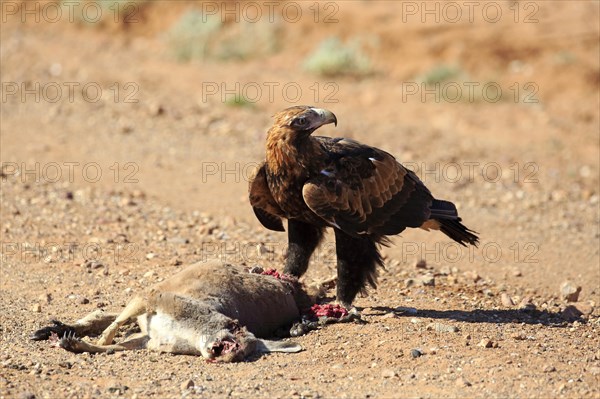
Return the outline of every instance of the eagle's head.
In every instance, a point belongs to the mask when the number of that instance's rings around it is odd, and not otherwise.
[[[268,134],[270,140],[278,140],[291,141],[298,138],[307,137],[320,127],[326,124],[334,123],[337,126],[337,118],[331,111],[324,109],[307,106],[295,106],[283,110],[274,115],[274,123]]]

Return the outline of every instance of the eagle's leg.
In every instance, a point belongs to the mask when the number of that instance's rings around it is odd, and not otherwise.
[[[334,228],[336,241],[337,269],[338,278],[337,285],[337,301],[341,303],[346,309],[351,309],[352,303],[358,293],[364,290],[368,282],[372,287],[376,288],[377,268],[378,265],[384,265],[375,240],[368,236],[360,237],[354,237]]]
[[[312,254],[320,242],[323,236],[323,228],[318,227],[296,220],[289,219],[288,224],[288,250],[286,264],[284,269],[284,273],[299,277],[303,275],[307,270],[310,258]]]

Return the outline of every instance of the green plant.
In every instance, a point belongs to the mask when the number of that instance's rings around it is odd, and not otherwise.
[[[371,61],[365,53],[361,50],[358,40],[354,40],[344,44],[338,37],[330,37],[321,42],[317,47],[307,58],[304,63],[304,68],[309,71],[327,77],[331,77],[343,75],[360,76],[371,74],[373,70]]]
[[[470,80],[469,75],[460,66],[442,64],[434,67],[417,77],[415,80],[437,91],[440,98],[450,102],[458,102],[456,101],[466,102],[479,103],[485,100],[482,94],[482,88],[488,84],[493,82],[490,80],[473,87],[469,84]]]
[[[204,16],[199,10],[190,10],[182,15],[180,19],[175,23],[167,33],[166,37],[170,48],[176,58],[180,61],[203,60],[209,55],[211,43],[219,31],[222,27],[222,23],[220,17],[215,15]]]
[[[202,60],[210,58],[222,60],[239,59],[246,59],[273,53],[279,49],[278,31],[279,25],[275,22],[261,22],[253,23],[246,21],[237,23],[223,24],[219,15],[203,15],[199,10],[191,10],[182,15],[178,22],[169,30],[166,36],[171,50],[177,59],[181,61]]]
[[[279,26],[277,23],[261,22],[254,23],[246,21],[242,21],[238,23],[231,24],[220,34],[214,52],[214,56],[219,59],[225,60],[234,59],[247,59],[270,54],[279,50],[280,44],[278,37]]]
[[[555,63],[561,65],[567,65],[572,64],[577,61],[577,59],[576,55],[569,51],[565,50],[563,50],[554,55],[554,59]]]
[[[428,85],[433,85],[437,83],[440,83],[465,76],[460,68],[456,66],[443,65],[439,65],[431,69],[418,79]]]
[[[242,94],[237,94],[237,93],[232,97],[228,97],[225,101],[225,105],[233,107],[246,107],[251,108],[255,106],[255,103],[245,98]]]

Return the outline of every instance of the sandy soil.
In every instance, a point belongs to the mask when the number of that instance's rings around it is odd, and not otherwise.
[[[19,2],[3,2],[0,58],[2,63],[1,184],[0,397],[442,397],[600,397],[599,133],[600,35],[598,2],[578,1],[495,3],[503,12],[496,23],[492,9],[475,8],[469,22],[467,5],[457,2],[464,16],[457,22],[441,2],[437,15],[424,13],[420,2],[333,2],[317,4],[320,13],[315,23],[314,3],[300,3],[304,16],[294,23],[280,17],[278,51],[241,60],[177,62],[164,33],[187,10],[217,3],[163,2],[134,4],[137,22],[72,23],[64,16],[54,23],[23,12]],[[351,137],[387,150],[416,171],[436,196],[456,202],[466,225],[481,233],[481,246],[474,250],[461,249],[436,232],[406,231],[384,250],[387,268],[381,271],[378,289],[356,301],[368,323],[333,325],[296,339],[306,350],[294,355],[272,354],[238,364],[209,364],[198,358],[138,351],[113,355],[74,355],[28,339],[29,334],[55,317],[69,322],[97,308],[119,311],[134,294],[195,261],[218,257],[235,263],[282,268],[287,236],[264,230],[255,219],[246,199],[247,178],[264,155],[263,141],[273,112],[294,104],[282,89],[286,84],[302,88],[297,102],[323,106],[335,112],[340,124],[323,128],[321,134]],[[370,76],[323,78],[303,70],[302,63],[320,42],[333,34],[345,39],[360,37],[375,71]],[[502,95],[452,101],[422,91],[418,78],[443,65],[457,67],[461,72],[441,84],[501,87]],[[334,243],[330,236],[314,257],[306,277],[307,282],[331,276],[335,272]],[[252,107],[236,107],[221,99],[222,88],[235,89],[237,81],[241,88],[256,84],[264,90]],[[561,284],[568,281],[582,292],[570,302],[561,295]],[[42,17],[51,18],[46,2],[35,3]],[[337,22],[327,23],[325,13],[334,11]],[[229,16],[227,32],[239,27]],[[266,85],[279,83],[270,97]]]

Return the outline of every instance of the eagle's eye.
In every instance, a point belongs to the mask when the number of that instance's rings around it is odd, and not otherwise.
[[[303,116],[296,118],[294,122],[295,122],[294,124],[300,127],[302,127],[306,125],[307,123],[307,118]]]

